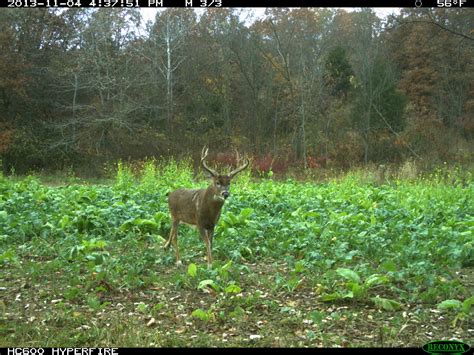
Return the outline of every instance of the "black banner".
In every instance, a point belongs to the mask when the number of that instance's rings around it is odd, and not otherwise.
[[[146,354],[150,355],[161,354],[171,351],[176,352],[176,349],[166,348],[76,348],[39,348],[17,347],[15,348],[0,348],[0,355],[111,355]],[[411,353],[423,355],[427,354],[420,348],[326,348],[322,349],[306,348],[292,348],[291,351],[302,352],[309,352],[313,355],[315,351],[322,350],[335,353],[345,353],[381,354],[387,355],[405,353]],[[242,353],[242,348],[205,348],[206,353],[221,352]],[[275,355],[275,351],[282,350],[286,352],[289,349],[271,348],[245,348],[245,352],[257,352],[261,355],[262,351],[265,352],[270,351]],[[191,352],[200,352],[199,348],[182,348],[178,351]]]
[[[16,347],[14,348],[4,348],[0,349],[0,355],[119,355],[119,348],[41,348]],[[120,354],[124,354],[123,350]]]
[[[391,7],[438,7],[449,8],[472,7],[474,3],[474,0],[255,0],[251,1],[239,0],[7,0],[1,2],[3,7],[18,8],[51,7],[66,7],[75,8],[79,7],[100,8],[122,8],[145,7],[155,8],[168,7],[190,7],[194,8],[205,7],[305,7]]]

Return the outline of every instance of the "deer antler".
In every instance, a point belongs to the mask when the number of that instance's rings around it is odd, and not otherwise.
[[[247,158],[245,164],[238,168],[230,172],[229,175],[231,178],[241,171],[245,169],[249,165],[249,161]],[[237,163],[240,159],[240,156],[237,150],[235,148],[236,158]]]
[[[204,169],[213,176],[217,176],[218,175],[215,171],[208,167],[206,163],[205,162],[205,158],[207,157],[209,149],[205,146],[204,146],[201,153],[201,164]]]

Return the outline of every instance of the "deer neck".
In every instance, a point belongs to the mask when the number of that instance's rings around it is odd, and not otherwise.
[[[206,189],[205,198],[206,202],[207,202],[212,206],[219,209],[221,208],[225,201],[225,199],[221,196],[220,195],[213,185],[212,184]]]

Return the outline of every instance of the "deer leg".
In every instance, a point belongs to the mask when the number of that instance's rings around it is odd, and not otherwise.
[[[213,259],[212,258],[212,243],[213,231],[208,229],[206,229],[207,240],[206,244],[207,252],[208,268],[210,269],[212,266]]]
[[[167,249],[169,248],[170,244],[172,244],[175,251],[176,257],[176,264],[177,266],[181,265],[179,250],[177,239],[179,223],[179,220],[173,220],[173,222],[169,237],[164,247]]]
[[[176,259],[176,265],[181,267],[182,263],[180,259],[178,243],[177,232],[177,228],[175,234],[175,235],[173,239],[173,248],[175,249]]]
[[[208,230],[208,234],[210,242],[210,247],[212,252],[213,242],[213,238],[214,228],[213,228]]]
[[[166,250],[169,249],[170,244],[171,245],[173,233],[174,231],[174,221],[172,221],[172,225],[169,236],[164,246],[165,251]]]
[[[211,247],[212,241],[212,233],[208,233],[211,231],[207,230],[208,229],[201,228],[199,230],[201,237],[203,240],[206,246],[207,260],[208,269],[210,269],[212,265],[212,254],[211,250],[212,246]]]

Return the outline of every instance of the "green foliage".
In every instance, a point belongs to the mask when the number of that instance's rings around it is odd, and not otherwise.
[[[196,264],[192,263],[188,266],[188,274],[192,277],[196,277],[197,269],[197,268]]]
[[[367,72],[362,75],[359,79],[358,87],[353,114],[354,123],[362,129],[378,129],[382,128],[387,129],[387,124],[391,126],[397,132],[401,131],[405,125],[405,111],[406,99],[404,95],[397,91],[397,82],[392,72],[394,68],[390,68],[390,64],[383,56],[379,56],[373,59]],[[381,91],[375,93],[370,90]],[[376,107],[379,112],[373,109]]]
[[[377,307],[387,311],[393,311],[398,310],[402,308],[402,304],[394,300],[384,298],[378,296],[371,298],[371,299]]]
[[[214,314],[212,310],[210,309],[206,311],[199,308],[199,309],[194,310],[191,314],[193,318],[194,317],[199,319],[202,321],[207,322],[213,319],[214,318]]]
[[[206,279],[201,281],[200,281],[198,285],[198,289],[205,289],[206,287],[210,287],[214,289],[215,291],[219,291],[219,288],[217,284],[211,279]]]
[[[101,302],[99,298],[94,295],[91,295],[87,297],[87,304],[91,310],[95,311],[96,312],[100,311],[106,308],[110,303],[111,302]]]
[[[343,47],[338,46],[329,51],[325,64],[328,71],[326,78],[326,83],[331,89],[331,94],[335,96],[346,95],[351,88],[351,78],[354,74],[353,72],[345,50]]]
[[[455,314],[455,317],[452,322],[453,327],[455,327],[458,321],[463,321],[467,319],[472,318],[473,309],[472,305],[474,304],[474,296],[471,296],[462,302],[456,299],[449,299],[442,302],[438,304],[437,308],[441,310],[450,312]]]
[[[445,310],[447,310],[452,309],[457,310],[461,309],[462,306],[462,302],[458,300],[454,300],[450,299],[451,300],[446,300],[438,304],[438,309]]]
[[[438,303],[444,299],[454,299],[464,292],[453,271],[473,263],[472,237],[474,229],[472,198],[474,186],[470,180],[461,184],[448,184],[436,176],[418,181],[399,181],[395,184],[378,186],[366,184],[353,173],[345,178],[318,185],[290,180],[276,182],[272,180],[240,181],[225,205],[216,232],[213,250],[216,261],[210,270],[195,261],[205,250],[194,230],[183,227],[179,241],[184,260],[190,261],[187,271],[174,277],[174,286],[231,296],[245,292],[247,286],[241,282],[242,275],[249,275],[248,261],[257,265],[263,260],[287,264],[289,269],[272,273],[272,290],[291,293],[316,281],[321,285],[319,295],[325,302],[370,302],[384,310],[397,310],[405,303],[418,302]],[[192,185],[190,164],[172,161],[168,164],[148,162],[139,182],[131,170],[120,163],[115,185],[71,185],[63,187],[47,187],[32,177],[15,181],[7,179],[0,180],[0,263],[4,265],[19,265],[18,261],[33,252],[37,257],[53,258],[47,268],[59,268],[75,279],[66,297],[72,300],[78,300],[77,286],[81,284],[93,292],[120,288],[137,289],[155,283],[157,276],[153,272],[157,263],[173,265],[173,254],[161,252],[162,238],[170,232],[166,193],[179,184],[195,187],[207,186],[205,180]],[[34,266],[31,277],[40,277],[41,270]],[[88,302],[91,308],[100,309],[92,297]],[[449,307],[449,301],[440,307]]]
[[[336,271],[338,274],[346,279],[350,280],[355,283],[359,283],[360,282],[360,278],[358,274],[355,272],[349,269],[343,268],[338,268]]]
[[[13,250],[9,249],[0,254],[0,264],[14,263],[19,261],[16,255]]]
[[[455,45],[458,35],[470,38],[469,16],[455,10],[444,16],[404,11],[398,15],[400,22],[414,16],[419,20],[416,26],[384,27],[373,10],[351,11],[343,21],[340,9],[298,9],[270,10],[258,20],[262,25],[254,26],[234,10],[219,15],[219,20],[194,15],[184,10],[170,10],[152,18],[149,26],[140,34],[133,30],[148,21],[132,9],[122,8],[110,14],[73,12],[65,14],[47,8],[37,13],[2,13],[0,72],[2,95],[0,102],[0,152],[4,171],[28,172],[49,169],[68,171],[79,168],[90,175],[99,173],[103,164],[118,159],[141,159],[151,156],[185,155],[206,141],[226,150],[232,146],[250,149],[259,154],[286,150],[292,146],[297,148],[298,158],[302,153],[330,152],[333,163],[344,166],[346,153],[362,143],[346,115],[327,114],[337,107],[344,113],[356,107],[352,122],[363,136],[366,128],[374,133],[369,142],[370,150],[384,150],[385,155],[370,154],[379,161],[397,158],[406,153],[406,137],[418,154],[431,155],[426,149],[439,151],[435,156],[469,160],[470,149],[460,148],[472,141],[472,106],[470,102],[473,71],[464,67],[472,55],[471,45]],[[379,130],[381,121],[374,112],[367,112],[373,102],[402,137],[396,144]],[[302,127],[311,139],[304,141],[302,133],[295,136],[288,125],[298,119],[299,111],[317,119],[305,120]],[[140,181],[149,189],[155,172],[151,163]],[[129,62],[139,62],[144,58],[155,65],[128,67]],[[440,36],[432,37],[433,24],[447,29]],[[168,64],[174,71],[173,79],[161,77]],[[405,114],[411,115],[413,125],[403,131]],[[249,90],[233,90],[235,83],[248,85]],[[190,52],[203,61],[183,60]],[[273,112],[284,112],[285,119],[275,119]],[[59,49],[58,43],[82,43]],[[352,154],[351,163],[360,162],[360,154]],[[367,127],[360,127],[358,120],[371,120]],[[397,87],[407,96],[409,103],[396,91]],[[220,51],[208,50],[208,45],[221,47]],[[209,70],[208,63],[216,63],[214,70]],[[108,67],[106,80],[103,76],[104,67]],[[166,50],[177,47],[173,55]],[[161,62],[166,56],[170,62]]]
[[[140,301],[137,305],[136,309],[141,313],[146,314],[148,309],[148,307],[145,303],[141,302]]]
[[[131,170],[130,166],[128,166],[120,161],[119,161],[117,165],[117,173],[116,177],[115,186],[117,190],[127,190],[129,189],[133,186],[135,182],[135,178]]]
[[[337,291],[329,294],[323,294],[321,298],[324,301],[333,301],[346,299],[365,300],[370,290],[375,288],[376,286],[389,283],[389,278],[385,275],[373,274],[369,276],[362,282],[358,273],[350,269],[344,268],[338,268],[335,273],[348,281],[342,282],[337,282],[336,280]],[[389,310],[388,305],[390,300],[385,300],[381,301],[378,297],[371,300],[377,305],[384,309]],[[328,272],[328,276],[330,279],[334,273]]]

